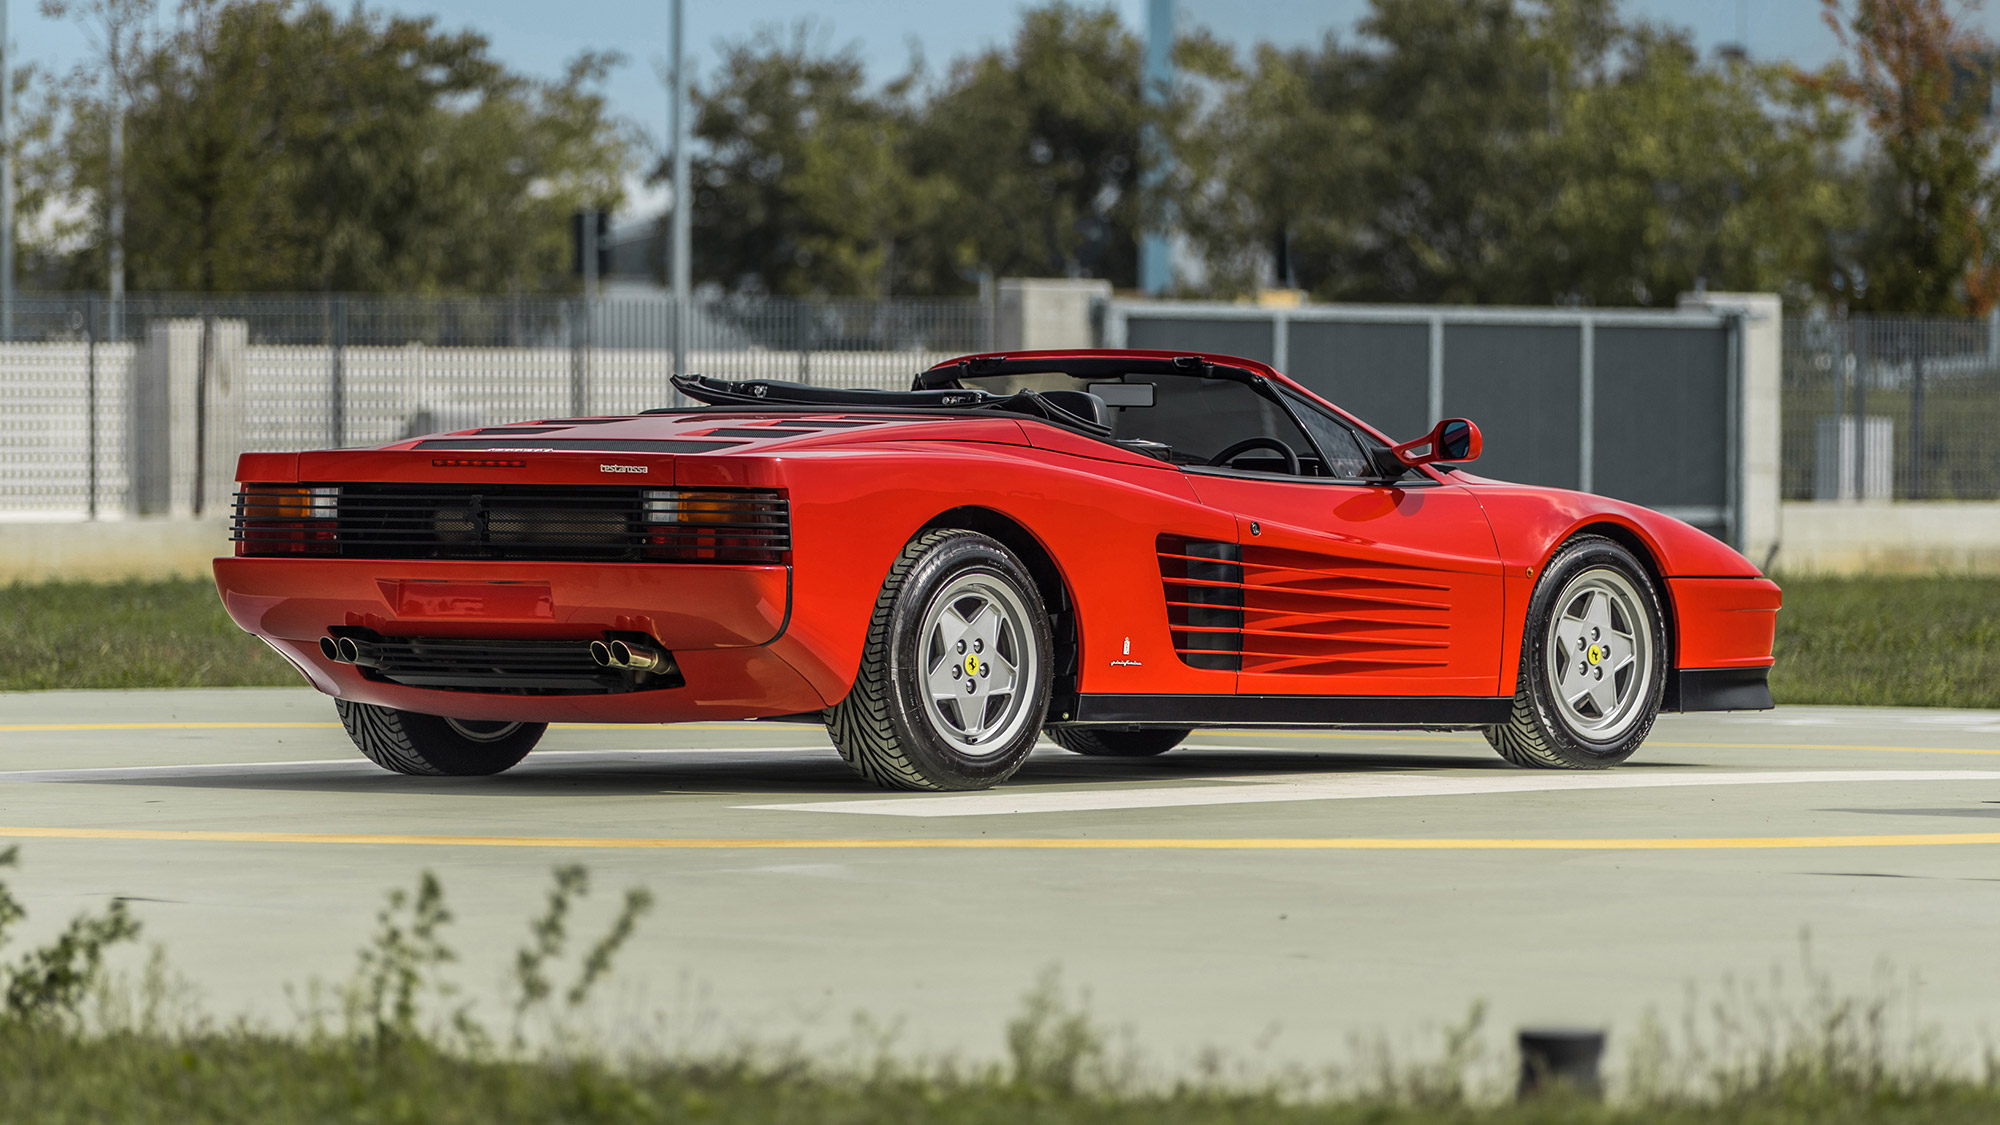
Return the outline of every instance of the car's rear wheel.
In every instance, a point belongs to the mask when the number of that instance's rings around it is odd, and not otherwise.
[[[387,770],[404,774],[434,776],[480,776],[501,773],[521,761],[545,733],[547,724],[456,719],[337,699],[336,708],[348,736],[368,759]]]
[[[1046,732],[1052,741],[1063,748],[1082,755],[1108,757],[1142,757],[1155,756],[1177,747],[1192,731],[1188,729],[1150,729],[1122,730],[1110,728],[1088,728],[1056,727]]]
[[[1668,667],[1668,646],[1660,600],[1645,569],[1628,549],[1604,537],[1582,536],[1561,547],[1544,572],[1528,609],[1516,697],[1508,722],[1484,729],[1488,741],[1509,762],[1531,768],[1600,769],[1618,764],[1630,756],[1648,736],[1661,706]]]
[[[865,778],[887,789],[968,790],[990,787],[1012,775],[1032,750],[1047,710],[1053,670],[1051,627],[1041,597],[1023,564],[1001,543],[971,531],[941,528],[913,539],[894,563],[874,608],[857,681],[844,699],[825,714],[829,732],[842,757]]]

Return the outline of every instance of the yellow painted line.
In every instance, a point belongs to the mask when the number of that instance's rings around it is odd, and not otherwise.
[[[365,845],[630,850],[1174,850],[1197,851],[1555,851],[1657,851],[2000,845],[2000,832],[1948,834],[1705,838],[1033,838],[655,838],[467,836],[18,827],[0,827],[0,838],[122,841]]]
[[[2000,756],[2000,749],[1923,747],[1841,744],[1813,744],[1795,743],[1773,744],[1735,743],[1649,742],[1643,745],[1683,748],[1786,750],[1846,750],[1880,752],[1992,755]]]
[[[1763,750],[1842,750],[1884,752],[1988,755],[2000,756],[2000,749],[1893,746],[1861,744],[1751,743],[1647,740],[1642,747],[1661,747],[1730,750],[1748,749]],[[1231,729],[1226,732],[1232,738],[1279,738],[1354,739],[1376,741],[1469,742],[1484,745],[1483,738],[1470,732],[1462,735],[1381,734],[1334,731],[1264,731]],[[1196,733],[1195,738],[1215,737],[1225,733],[1222,729],[1211,729]]]
[[[76,732],[142,730],[281,729],[341,729],[339,722],[140,722],[133,723],[12,724],[0,726],[0,732]],[[761,731],[784,730],[789,724],[760,723],[613,724],[562,723],[553,725],[563,729],[612,729],[629,730],[656,729],[727,731],[757,730]],[[820,728],[791,725],[795,729],[817,733]]]
[[[0,726],[0,732],[48,732],[81,731],[245,729],[301,729],[340,728],[341,724],[334,722],[144,722],[138,723],[15,724]]]

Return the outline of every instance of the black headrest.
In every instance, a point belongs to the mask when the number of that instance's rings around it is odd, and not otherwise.
[[[1099,426],[1110,427],[1113,423],[1109,408],[1103,399],[1094,393],[1074,390],[1050,390],[1040,392],[1040,397],[1049,404]]]

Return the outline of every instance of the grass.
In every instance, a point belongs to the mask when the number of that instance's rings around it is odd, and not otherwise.
[[[1778,619],[1772,689],[1779,703],[2000,708],[2000,577],[1881,577],[1780,578],[1786,601]]]
[[[832,1074],[804,1065],[635,1063],[616,1066],[593,1060],[477,1061],[417,1044],[391,1055],[251,1033],[215,1034],[178,1039],[139,1035],[63,1038],[0,1033],[0,1116],[11,1122],[114,1121],[136,1125],[194,1122],[571,1123],[708,1122],[765,1125],[860,1125],[877,1122],[1066,1125],[1395,1125],[1423,1123],[1482,1125],[1839,1125],[1920,1123],[1986,1125],[2000,1115],[2000,1091],[1983,1084],[1755,1093],[1731,1099],[1603,1105],[1572,1098],[1502,1103],[1405,1101],[1389,1098],[1292,1099],[1273,1092],[1246,1093],[1199,1089],[1152,1094],[1063,1092],[1020,1083],[1003,1073],[977,1076]]]
[[[1779,703],[2000,708],[2000,577],[1784,577],[1786,605],[1779,617],[1772,687]],[[302,680],[288,664],[228,620],[209,581],[18,584],[0,589],[0,689],[297,686]]]
[[[212,581],[192,579],[164,581],[17,583],[0,589],[0,690],[168,688],[301,685],[301,675],[258,640],[242,632],[225,614]]]
[[[560,1045],[606,1041],[576,1030],[583,1000],[653,903],[644,888],[629,889],[617,918],[594,944],[572,943],[572,906],[590,891],[587,871],[562,866],[515,959],[511,1037],[482,1021],[446,970],[458,960],[447,940],[453,914],[434,875],[390,893],[333,1011],[315,1004],[290,1034],[242,1023],[218,1025],[194,1012],[158,949],[138,983],[105,972],[105,949],[136,940],[141,922],[117,902],[102,915],[82,915],[56,940],[0,968],[0,1122],[190,1122],[571,1123],[683,1122],[1029,1125],[1605,1125],[1970,1124],[2000,1119],[2000,1068],[1988,1057],[1983,1074],[1939,1064],[1929,1031],[1902,1032],[1893,990],[1857,998],[1841,991],[1806,955],[1803,974],[1732,983],[1675,1037],[1651,1020],[1633,1038],[1622,1079],[1608,1104],[1566,1088],[1516,1102],[1493,1067],[1482,1088],[1480,1011],[1450,1030],[1436,1059],[1397,1066],[1378,1048],[1344,1071],[1230,1083],[1200,1071],[1142,1080],[1143,1063],[1110,1050],[1111,1039],[1049,971],[1004,1030],[1004,1062],[901,1061],[884,1046],[841,1063],[752,1047],[704,1059],[630,1044],[617,1053]],[[28,911],[0,881],[0,944]],[[521,1028],[538,1020],[556,1032],[552,1047],[529,1047]]]

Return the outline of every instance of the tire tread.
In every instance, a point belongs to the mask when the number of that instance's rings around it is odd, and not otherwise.
[[[1523,768],[1577,770],[1607,769],[1627,759],[1647,737],[1656,719],[1660,685],[1655,684],[1654,710],[1643,717],[1619,741],[1622,751],[1599,755],[1564,746],[1551,727],[1536,696],[1541,682],[1534,634],[1540,625],[1536,609],[1544,585],[1537,585],[1525,622],[1516,692],[1507,722],[1482,729],[1487,742],[1508,762]],[[1660,592],[1627,548],[1604,536],[1580,535],[1562,544],[1542,571],[1542,583],[1549,584],[1580,552],[1610,547],[1633,564],[1639,588],[1654,600],[1655,652],[1670,653],[1665,607],[1659,603]]]
[[[441,718],[388,707],[336,699],[335,704],[344,729],[357,748],[371,762],[391,772],[415,776],[481,776],[501,772],[520,762],[546,730],[546,723],[524,723],[507,739],[487,745],[471,743],[452,732]]]
[[[925,775],[902,749],[891,720],[890,681],[891,624],[896,601],[915,566],[930,550],[956,537],[970,537],[976,533],[954,529],[936,529],[912,539],[892,565],[872,611],[859,673],[851,690],[840,703],[824,712],[828,732],[842,758],[865,780],[889,790],[940,791],[946,787]]]

